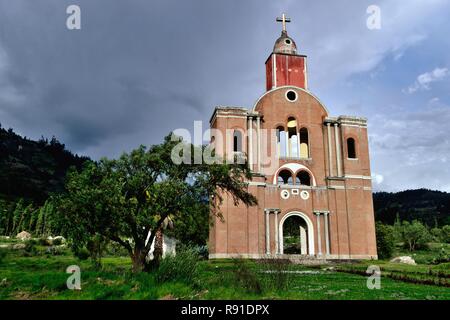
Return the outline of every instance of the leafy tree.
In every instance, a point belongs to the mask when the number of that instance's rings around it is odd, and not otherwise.
[[[443,236],[443,230],[441,228],[435,227],[430,230],[430,235],[432,236],[432,240],[436,242],[444,241],[442,240]]]
[[[430,234],[427,228],[419,221],[415,220],[412,222],[404,221],[402,225],[401,235],[404,242],[407,247],[411,252],[416,250],[418,246],[425,246],[428,241],[430,241]]]
[[[384,259],[389,259],[393,254],[395,248],[395,244],[394,227],[389,225],[382,224],[381,222],[376,222],[376,230],[377,250],[379,258]]]
[[[210,209],[208,201],[198,201],[191,205],[186,211],[180,212],[180,216],[176,220],[173,228],[165,230],[165,234],[166,234],[176,239],[186,245],[203,246],[207,244],[209,233],[210,218],[209,209]]]
[[[450,225],[446,225],[442,227],[441,240],[442,241],[446,243],[450,243]]]
[[[11,233],[12,234],[23,231],[21,230],[20,230],[23,220],[23,215],[25,208],[23,199],[20,199],[17,203],[14,209],[13,214],[13,223]],[[21,231],[16,231],[19,230]]]
[[[58,212],[58,225],[66,237],[71,240],[71,244],[75,249],[83,246],[94,236],[98,235],[122,245],[128,252],[131,257],[134,271],[150,270],[151,265],[146,258],[157,233],[161,234],[164,223],[170,216],[176,226],[176,220],[184,214],[195,213],[198,203],[207,199],[213,199],[209,203],[214,214],[221,215],[219,208],[225,194],[230,195],[236,204],[242,202],[246,205],[256,205],[256,198],[248,192],[243,178],[250,178],[250,172],[246,165],[218,163],[218,161],[213,164],[175,164],[171,158],[172,150],[181,143],[185,146],[182,150],[191,150],[190,154],[204,154],[206,147],[197,147],[178,141],[172,141],[171,136],[167,136],[162,144],[153,146],[148,150],[142,146],[128,154],[124,153],[118,160],[101,159],[98,163],[89,162],[81,172],[70,171],[66,185],[67,193],[57,199]],[[153,266],[159,264],[160,255],[154,253]]]

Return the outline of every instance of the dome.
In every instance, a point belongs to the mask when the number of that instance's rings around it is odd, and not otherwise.
[[[296,54],[297,54],[297,47],[294,40],[288,36],[286,31],[282,31],[281,35],[276,41],[274,46],[273,53]]]

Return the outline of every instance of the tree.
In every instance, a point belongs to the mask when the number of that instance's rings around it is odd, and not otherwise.
[[[418,246],[422,246],[426,244],[430,239],[430,235],[427,228],[420,221],[415,220],[411,222],[404,221],[402,225],[401,235],[404,242],[410,251],[415,251]]]
[[[450,243],[450,225],[447,225],[443,226],[441,230],[442,230],[441,237],[442,235],[441,241],[446,243]]]
[[[394,227],[389,225],[385,225],[380,222],[376,222],[376,230],[377,250],[379,258],[384,259],[389,259],[392,255],[394,251],[395,247]]]
[[[142,146],[128,154],[124,153],[118,160],[101,159],[98,163],[89,162],[81,172],[74,170],[69,173],[66,186],[67,192],[56,199],[59,220],[58,225],[64,234],[71,242],[72,247],[76,249],[86,245],[90,238],[98,235],[120,244],[127,250],[132,260],[133,270],[137,272],[150,269],[152,265],[146,260],[155,236],[161,234],[164,221],[170,216],[176,226],[176,219],[186,213],[193,212],[200,201],[207,199],[214,199],[209,201],[213,214],[221,215],[219,208],[225,194],[229,194],[237,205],[240,201],[247,205],[256,205],[256,198],[248,192],[244,178],[250,178],[251,173],[245,164],[227,164],[217,161],[212,164],[175,164],[171,158],[172,150],[181,143],[193,154],[199,151],[204,154],[206,147],[196,147],[172,138],[169,134],[162,144],[153,146],[148,150]],[[153,266],[159,265],[160,254],[155,254],[152,262]],[[146,239],[150,231],[150,238]]]

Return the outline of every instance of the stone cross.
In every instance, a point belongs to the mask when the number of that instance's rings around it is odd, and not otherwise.
[[[279,17],[276,18],[277,23],[278,22],[282,22],[282,27],[283,32],[286,32],[286,23],[292,22],[291,21],[291,19],[286,17],[287,16],[283,13],[281,18]]]

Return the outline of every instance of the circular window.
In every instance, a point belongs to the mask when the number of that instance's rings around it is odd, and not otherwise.
[[[309,192],[305,190],[303,190],[300,195],[303,200],[308,200],[309,198]]]
[[[285,42],[286,44],[290,45],[291,44],[291,40],[290,39],[286,39]]]
[[[286,97],[289,101],[293,102],[297,100],[297,93],[294,91],[290,90],[286,92]]]
[[[282,190],[280,194],[281,198],[285,200],[287,200],[290,196],[290,192],[287,190]]]

